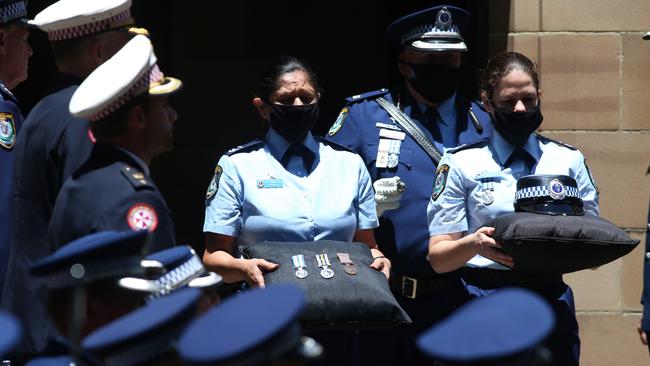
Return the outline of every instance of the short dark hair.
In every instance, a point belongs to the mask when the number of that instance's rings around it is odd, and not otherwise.
[[[516,52],[503,52],[491,58],[482,73],[481,82],[481,89],[488,99],[492,98],[494,89],[500,80],[502,78],[512,71],[517,70],[524,72],[530,76],[536,89],[539,89],[539,76],[537,68],[534,62],[524,55]]]
[[[270,96],[278,89],[278,80],[284,75],[296,71],[304,71],[308,76],[311,83],[319,94],[321,90],[316,73],[313,70],[307,63],[292,56],[280,56],[272,59],[270,63],[263,69],[259,76],[254,96],[260,98],[265,101],[268,101]]]
[[[103,139],[115,137],[125,134],[128,129],[128,114],[131,108],[138,106],[142,107],[146,112],[149,106],[149,93],[143,93],[133,99],[123,106],[106,117],[90,123],[91,130],[95,138],[99,139]]]

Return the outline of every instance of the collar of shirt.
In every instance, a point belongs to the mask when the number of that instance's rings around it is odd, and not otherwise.
[[[455,107],[456,103],[456,97],[457,93],[455,91],[452,96],[435,107],[430,107],[424,103],[418,101],[417,104],[420,111],[423,115],[430,108],[435,108],[440,116],[441,123],[447,126],[454,126],[456,121],[457,116],[457,112]]]
[[[286,139],[276,132],[273,128],[269,128],[268,132],[264,140],[266,143],[271,154],[277,161],[281,161],[285,153],[291,144]],[[311,132],[310,131],[302,142],[302,144],[315,154],[313,155],[318,157],[319,145],[313,136]]]
[[[515,147],[503,138],[496,129],[493,129],[493,133],[490,138],[491,140],[491,144],[495,151],[498,159],[501,165],[504,165],[515,149]],[[532,133],[524,145],[524,150],[530,154],[538,162],[542,153],[537,139],[534,133]]]
[[[114,147],[122,151],[128,155],[138,164],[140,169],[144,171],[146,176],[149,176],[150,172],[148,167],[141,158],[140,158],[136,155],[130,151],[126,149],[116,145],[111,145]]]

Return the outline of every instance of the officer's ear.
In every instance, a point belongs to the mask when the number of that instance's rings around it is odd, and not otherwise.
[[[128,113],[128,119],[129,129],[133,128],[138,130],[146,128],[146,113],[143,107],[139,104],[134,104],[130,109]]]
[[[262,99],[256,96],[253,100],[253,104],[254,106],[257,110],[260,115],[264,120],[268,120],[270,113],[270,106],[262,101]]]
[[[398,69],[400,73],[404,78],[408,79],[412,77],[413,73],[412,67],[407,63],[405,61],[401,60],[398,59]]]

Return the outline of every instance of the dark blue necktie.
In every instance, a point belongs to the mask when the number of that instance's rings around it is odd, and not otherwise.
[[[425,125],[430,132],[434,141],[443,142],[442,136],[439,125],[440,115],[436,108],[432,107],[426,110],[425,115],[426,122]]]
[[[284,167],[289,171],[303,170],[304,172],[309,173],[311,169],[315,159],[314,153],[302,144],[292,144],[287,150],[284,155],[281,162]],[[293,166],[297,160],[303,166]],[[294,156],[298,156],[302,159],[290,159]]]
[[[528,173],[532,173],[532,170],[536,162],[535,158],[522,147],[516,147],[514,151],[505,163],[505,167],[508,167],[516,161],[523,161]]]

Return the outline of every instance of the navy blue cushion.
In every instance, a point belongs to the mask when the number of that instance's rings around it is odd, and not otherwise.
[[[390,289],[386,277],[380,272],[370,268],[373,258],[367,244],[325,240],[313,242],[265,242],[239,248],[246,258],[261,258],[280,265],[277,270],[264,275],[266,284],[293,284],[303,289],[307,295],[307,307],[301,317],[302,325],[310,330],[331,330],[336,328],[349,329],[370,329],[385,328],[411,323],[410,318],[397,302]],[[327,254],[335,274],[332,278],[326,279],[320,276],[320,272],[315,255],[322,253]],[[296,278],[291,257],[303,253],[309,275],[303,279]],[[337,257],[337,253],[348,253],[358,272],[356,275],[348,275]]]
[[[495,218],[483,225],[495,228],[494,239],[502,245],[503,251],[511,255],[514,260],[514,270],[530,273],[549,274],[562,274],[595,267],[608,263],[630,252],[639,244],[638,240],[631,239],[622,229],[603,218],[591,215],[574,216],[549,215],[523,212],[516,212]]]

